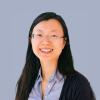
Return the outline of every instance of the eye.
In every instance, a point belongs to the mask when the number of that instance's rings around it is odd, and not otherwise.
[[[52,35],[51,37],[55,37],[55,38],[59,36],[55,35]]]
[[[40,34],[36,34],[37,37],[42,37],[44,35]]]

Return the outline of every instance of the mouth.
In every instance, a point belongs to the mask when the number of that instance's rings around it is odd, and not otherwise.
[[[48,54],[52,52],[53,50],[54,49],[46,48],[42,48],[39,50],[43,53]]]

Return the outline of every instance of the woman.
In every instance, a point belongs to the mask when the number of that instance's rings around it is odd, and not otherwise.
[[[47,12],[39,15],[33,22],[30,29],[29,34],[28,48],[27,52],[25,65],[22,73],[19,80],[18,79],[17,87],[16,100],[95,100],[91,87],[87,79],[81,74],[74,69],[73,61],[71,52],[70,48],[70,44],[67,27],[64,21],[61,16],[60,16],[55,13],[51,12]]]

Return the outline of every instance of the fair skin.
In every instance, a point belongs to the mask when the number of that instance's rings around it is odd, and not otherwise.
[[[56,36],[54,35],[61,37],[63,37],[64,36],[63,29],[61,25],[57,20],[53,19],[49,19],[49,20],[39,22],[34,28],[32,34],[35,34],[41,36],[42,34],[43,38],[41,40],[41,38],[39,39],[31,38],[31,42],[33,51],[35,54],[39,59],[41,64],[42,70],[42,78],[43,76],[42,85],[42,94],[45,95],[45,91],[47,83],[51,75],[56,71],[57,67],[58,60],[59,56],[61,53],[63,48],[64,48],[66,41],[65,42],[64,38],[58,38],[54,40],[55,39],[50,39],[50,36]]]

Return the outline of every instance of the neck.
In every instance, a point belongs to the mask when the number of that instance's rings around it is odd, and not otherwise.
[[[42,72],[42,74],[43,80],[48,81],[52,74],[56,71],[57,67],[57,62],[43,61],[45,62],[41,62]]]

